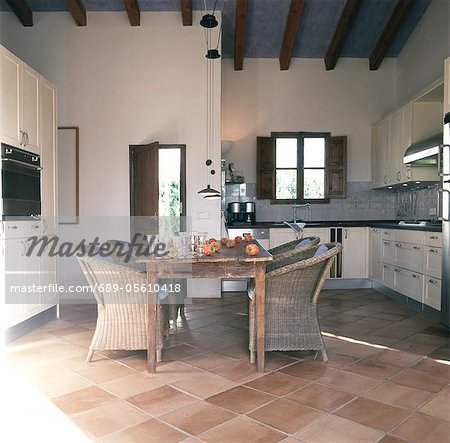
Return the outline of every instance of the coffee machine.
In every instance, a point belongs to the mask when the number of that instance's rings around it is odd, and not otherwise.
[[[227,221],[229,225],[234,225],[255,224],[255,202],[233,202],[228,204],[227,217]]]

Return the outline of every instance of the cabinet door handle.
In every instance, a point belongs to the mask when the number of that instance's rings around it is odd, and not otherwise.
[[[387,231],[384,231],[384,234],[387,235],[391,235],[391,233]]]
[[[400,171],[397,171],[396,176],[397,181],[400,182],[401,180],[401,175]]]
[[[9,226],[9,229],[13,229],[14,230],[18,229],[18,226],[17,225],[16,225]]]
[[[389,266],[387,265],[383,265],[384,270],[385,269],[389,269]]]
[[[398,273],[400,272],[400,269],[396,268],[393,270]]]
[[[436,240],[438,239],[438,236],[430,236],[429,239]]]
[[[385,241],[382,243],[385,245],[389,245],[389,242]]]
[[[19,129],[20,135],[19,145],[20,144],[22,147],[24,144],[24,131],[20,130]]]
[[[402,246],[402,244],[400,243],[395,243],[395,246],[401,248]]]
[[[439,252],[435,249],[429,249],[429,252],[432,253],[436,253]]]
[[[416,274],[412,274],[412,277],[418,279],[419,277],[420,276]]]
[[[413,246],[413,249],[415,250],[419,250],[422,249],[418,246]]]
[[[432,279],[429,279],[428,282],[432,284],[437,285],[437,281]]]
[[[27,132],[24,132],[25,136],[25,142],[24,146],[28,146],[29,142],[29,136]]]
[[[348,229],[344,229],[344,239],[347,239],[348,235]]]
[[[385,175],[383,179],[384,184],[387,184],[387,175]]]

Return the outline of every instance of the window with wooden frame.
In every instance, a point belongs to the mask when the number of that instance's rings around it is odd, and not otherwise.
[[[277,203],[305,202],[318,203],[327,203],[332,198],[346,198],[346,136],[331,137],[330,133],[320,132],[273,132],[270,137],[257,137],[257,199],[269,199]]]

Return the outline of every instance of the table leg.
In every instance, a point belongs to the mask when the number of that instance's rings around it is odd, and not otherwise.
[[[255,262],[255,284],[254,303],[256,303],[256,339],[257,361],[257,372],[264,372],[265,368],[265,277],[266,267],[265,262]]]
[[[148,372],[153,374],[156,370],[156,354],[157,342],[156,338],[157,324],[157,293],[148,291],[147,296],[148,294],[148,339],[147,352]],[[147,265],[147,278],[148,288],[153,288],[156,282],[156,266],[150,262]]]

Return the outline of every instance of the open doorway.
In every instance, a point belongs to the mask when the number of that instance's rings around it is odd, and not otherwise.
[[[156,218],[152,224],[148,217],[178,217],[183,220],[186,212],[186,145],[160,145],[158,141],[144,145],[130,145],[129,157],[130,175],[130,215],[134,221],[131,227],[131,239],[135,233],[148,234],[158,234],[158,224]]]

